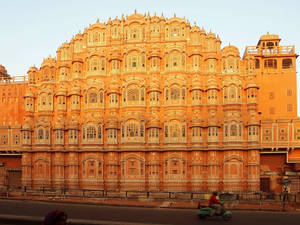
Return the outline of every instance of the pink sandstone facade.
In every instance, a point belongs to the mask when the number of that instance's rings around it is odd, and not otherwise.
[[[261,165],[261,158],[283,155],[292,172],[298,174],[291,166],[300,162],[300,121],[297,117],[296,61],[297,55],[293,46],[281,46],[278,35],[267,34],[262,36],[255,47],[247,47],[242,59],[237,48],[231,45],[221,48],[221,41],[218,36],[190,24],[187,20],[175,17],[169,19],[135,13],[125,18],[110,20],[106,23],[97,22],[76,35],[72,40],[58,48],[56,58],[49,57],[44,60],[40,68],[30,67],[25,82],[2,81],[0,93],[7,93],[9,89],[15,89],[17,97],[12,109],[1,109],[0,132],[9,141],[0,143],[0,149],[8,148],[7,152],[18,151],[22,156],[22,185],[28,187],[57,187],[116,190],[183,191],[209,191],[213,190],[236,191],[260,191],[260,178],[271,179],[271,186],[278,189],[272,182],[285,174],[280,174],[275,178],[270,175],[273,170],[268,163]],[[8,105],[2,101],[2,107]]]

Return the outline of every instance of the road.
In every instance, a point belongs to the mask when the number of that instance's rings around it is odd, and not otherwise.
[[[186,225],[212,224],[249,225],[261,225],[271,224],[273,225],[281,224],[291,225],[300,225],[300,213],[298,212],[293,213],[275,212],[233,211],[233,217],[231,221],[227,222],[223,221],[220,217],[216,217],[210,218],[204,221],[197,218],[196,213],[197,209],[178,209],[156,208],[121,207],[65,203],[32,201],[10,200],[0,200],[0,215],[6,215],[29,216],[37,219],[35,221],[41,221],[42,217],[50,211],[55,209],[59,209],[67,212],[70,220],[70,224],[97,224],[97,220],[102,222],[98,224],[140,225],[165,225],[169,224],[176,225]],[[9,224],[0,217],[0,225]],[[28,223],[29,224],[40,224],[40,222]],[[9,223],[13,225],[17,223]]]

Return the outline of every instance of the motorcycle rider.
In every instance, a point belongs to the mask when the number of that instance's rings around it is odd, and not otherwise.
[[[221,214],[224,210],[224,209],[220,202],[216,197],[218,196],[218,194],[215,190],[210,197],[209,202],[209,207],[210,207],[216,210],[216,214],[218,215],[222,215]]]

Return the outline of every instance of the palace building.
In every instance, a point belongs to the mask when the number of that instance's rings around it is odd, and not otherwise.
[[[281,191],[280,180],[289,178],[292,182],[292,190],[300,192],[300,120],[297,116],[296,54],[294,46],[281,46],[279,36],[269,33],[260,37],[256,46],[247,46],[244,55],[240,55],[239,49],[232,45],[221,47],[221,39],[214,34],[189,23],[186,19],[175,17],[168,19],[163,16],[135,14],[110,20],[105,23],[97,22],[76,35],[57,49],[57,57],[46,57],[39,68],[31,67],[23,81],[16,81],[14,77],[8,79],[1,71],[0,94],[0,159],[6,160],[0,169],[0,184],[4,185],[20,177],[20,185],[33,188],[45,187],[114,190],[165,191],[209,191],[213,190],[234,191]],[[14,168],[8,166],[11,160],[20,157]],[[20,174],[7,177],[9,170]]]

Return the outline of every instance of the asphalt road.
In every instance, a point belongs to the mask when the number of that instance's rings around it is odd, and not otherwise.
[[[291,213],[277,212],[233,211],[233,216],[232,220],[228,222],[224,221],[219,217],[214,217],[203,220],[199,220],[196,214],[197,209],[176,209],[154,208],[123,207],[103,206],[95,205],[48,202],[10,200],[0,200],[0,215],[6,215],[27,216],[37,219],[35,224],[40,224],[37,221],[41,221],[43,216],[48,212],[55,209],[59,209],[67,212],[71,224],[97,224],[97,220],[102,222],[98,224],[143,225],[166,224],[179,225],[219,224],[242,225],[261,225],[259,224],[266,225],[270,224],[273,225],[300,225],[300,212]],[[9,224],[4,219],[0,217],[0,224],[3,225]],[[26,223],[17,223],[19,224],[28,224]]]

